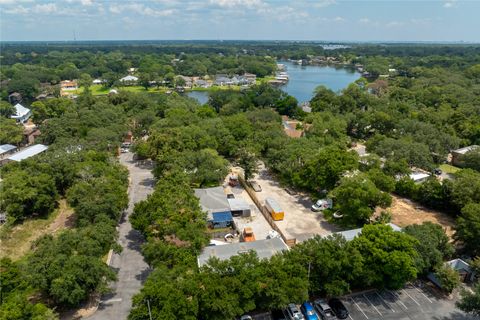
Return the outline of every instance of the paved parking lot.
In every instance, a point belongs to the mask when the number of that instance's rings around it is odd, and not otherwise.
[[[310,210],[312,203],[309,198],[301,194],[291,195],[284,190],[270,175],[262,164],[258,173],[254,176],[253,180],[257,181],[262,188],[261,192],[256,193],[259,200],[263,203],[267,197],[271,197],[277,201],[285,212],[284,220],[280,221],[276,221],[276,225],[280,228],[287,238],[296,238],[298,243],[304,241],[316,235],[320,235],[324,236],[340,230],[339,228],[326,221],[321,213],[315,213]]]
[[[455,307],[455,302],[441,297],[433,290],[429,287],[425,285],[420,286],[412,284],[408,284],[405,288],[395,291],[373,291],[350,295],[342,299],[350,314],[349,320],[378,320],[382,319],[391,320],[474,320],[474,317],[466,315]]]

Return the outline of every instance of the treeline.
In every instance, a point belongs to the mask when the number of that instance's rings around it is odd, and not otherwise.
[[[118,249],[116,225],[123,211],[128,205],[127,189],[128,175],[125,169],[119,165],[114,156],[127,127],[127,113],[128,97],[124,96],[122,102],[105,99],[92,101],[87,94],[74,103],[61,99],[46,102],[66,106],[63,110],[52,108],[55,114],[43,113],[42,137],[49,145],[49,151],[18,163],[10,163],[2,167],[2,191],[0,195],[1,210],[7,213],[7,224],[1,227],[3,236],[8,236],[8,228],[21,223],[25,220],[48,216],[53,211],[59,198],[65,198],[74,211],[74,228],[64,230],[54,235],[45,235],[33,242],[30,253],[14,262],[7,258],[1,260],[2,301],[0,307],[0,319],[56,319],[56,311],[74,307],[90,298],[92,294],[106,292],[108,281],[116,279],[115,272],[104,263],[109,249]]]

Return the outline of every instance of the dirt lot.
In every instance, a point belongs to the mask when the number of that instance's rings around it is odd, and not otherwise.
[[[447,235],[451,238],[453,234],[453,227],[455,223],[454,219],[450,216],[444,213],[428,209],[410,200],[396,196],[393,196],[392,206],[388,209],[392,214],[392,220],[391,222],[401,227],[413,224],[420,224],[427,221],[439,224],[443,226]],[[377,213],[383,210],[378,209]]]
[[[287,238],[296,238],[297,242],[301,242],[315,235],[327,235],[340,229],[326,221],[321,213],[313,213],[310,208],[312,204],[311,200],[306,196],[301,194],[291,195],[286,192],[269,174],[267,170],[262,166],[256,176],[252,179],[259,183],[263,191],[255,193],[259,199],[263,204],[267,197],[275,199],[281,206],[285,213],[284,221],[276,221],[277,226],[280,228]]]
[[[24,255],[30,248],[31,242],[46,234],[54,234],[59,231],[66,228],[71,228],[74,224],[74,220],[73,209],[69,207],[64,199],[59,201],[59,207],[47,218],[30,219],[20,224],[13,227],[9,230],[2,230],[2,239],[0,239],[0,245],[2,249],[0,252],[0,257],[9,257],[14,260],[18,259]]]

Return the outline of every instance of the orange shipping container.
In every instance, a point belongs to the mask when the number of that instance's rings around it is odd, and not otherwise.
[[[270,213],[273,219],[273,220],[277,221],[285,219],[284,218],[284,212],[282,208],[280,206],[277,201],[271,198],[267,198],[265,201],[265,205],[267,209]]]

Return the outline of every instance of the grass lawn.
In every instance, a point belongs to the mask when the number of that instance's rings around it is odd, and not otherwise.
[[[442,170],[442,171],[446,173],[453,174],[461,170],[460,168],[447,164],[443,164],[438,167]]]
[[[59,231],[73,226],[73,209],[68,206],[65,199],[59,200],[59,207],[52,212],[48,217],[44,218],[27,219],[23,223],[12,226],[4,225],[0,227],[0,258],[9,257],[13,260],[18,260],[30,250],[31,242],[37,239],[44,234],[54,234]]]

